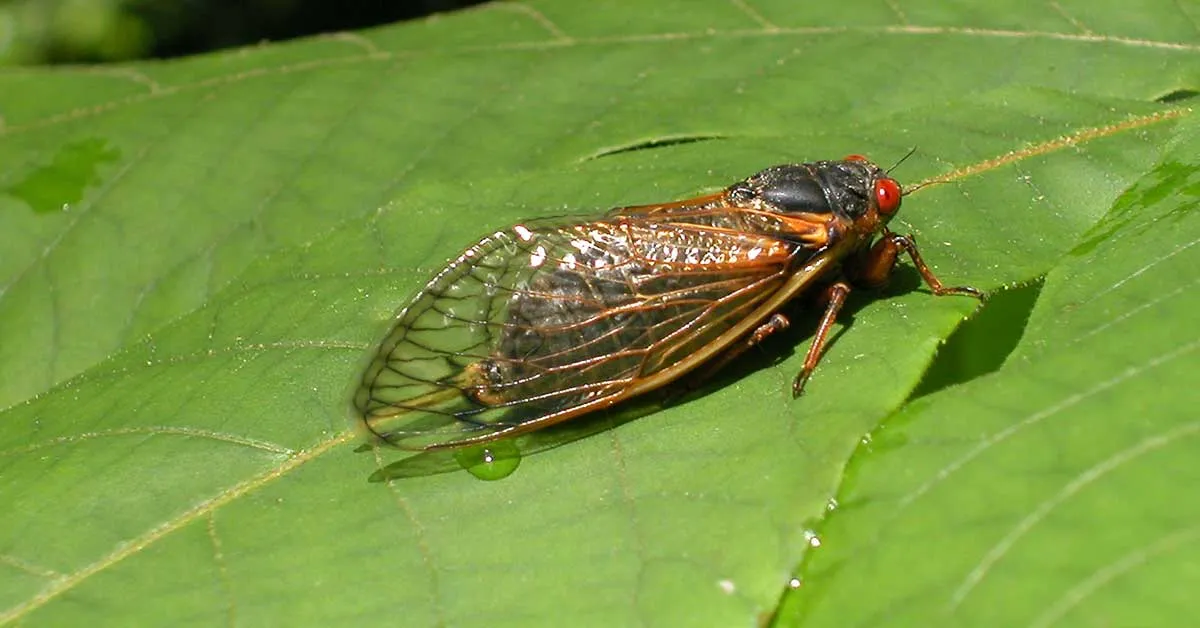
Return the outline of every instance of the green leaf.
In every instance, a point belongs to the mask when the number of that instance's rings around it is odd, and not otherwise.
[[[1197,124],[1187,105],[1200,82],[1194,14],[1167,1],[1130,13],[1096,4],[954,8],[942,3],[796,6],[790,2],[634,2],[497,4],[422,22],[160,63],[0,72],[0,329],[0,618],[32,624],[186,622],[530,625],[571,617],[588,624],[917,623],[1092,621],[1157,613],[1176,624],[1196,613],[1186,571],[1196,562],[1195,501],[1186,490],[1197,445],[1185,410],[1195,406],[1194,266]],[[925,258],[945,282],[996,290],[1046,279],[1023,334],[1025,309],[1000,317],[1018,343],[969,345],[993,365],[912,395],[942,341],[977,305],[970,298],[932,298],[907,269],[884,295],[854,294],[848,317],[801,400],[789,393],[816,316],[794,320],[795,333],[743,358],[697,397],[525,459],[512,477],[485,483],[462,471],[372,484],[367,478],[402,455],[385,449],[360,453],[348,399],[393,313],[442,265],[479,236],[522,219],[674,199],[721,187],[770,164],[864,153],[885,164],[918,149],[894,174],[905,181],[946,180],[911,195],[893,227],[919,236]]]
[[[995,373],[907,404],[880,424],[852,461],[837,497],[838,509],[821,524],[822,550],[809,554],[804,580],[812,586],[794,596],[787,610],[815,625],[903,624],[1014,625],[1167,625],[1184,621],[1200,609],[1190,586],[1200,552],[1200,503],[1187,488],[1199,479],[1200,423],[1195,412],[1200,396],[1195,385],[1200,342],[1191,326],[1200,297],[1194,270],[1200,262],[1200,139],[1192,134],[1121,196],[1108,215],[1049,273],[1025,333],[1011,358]]]

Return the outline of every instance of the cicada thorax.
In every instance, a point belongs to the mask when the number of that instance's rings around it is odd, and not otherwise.
[[[756,342],[777,327],[764,326],[782,305],[840,267],[843,259],[862,256],[900,204],[900,186],[869,160],[854,158],[768,168],[717,193],[678,202],[616,209],[597,219],[560,219],[522,223],[482,239],[435,277],[402,313],[368,370],[355,400],[370,430],[396,445],[418,448],[455,446],[542,427],[661,386],[717,356],[734,354],[747,337]],[[894,262],[897,246],[916,255],[910,243],[892,239],[888,254]],[[891,271],[872,261],[868,273],[882,276]]]

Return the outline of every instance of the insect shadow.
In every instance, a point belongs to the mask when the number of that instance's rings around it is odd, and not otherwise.
[[[544,452],[609,430],[662,409],[663,397],[652,393],[583,417],[505,440],[504,448],[512,455],[521,457]],[[380,467],[369,476],[368,481],[377,482],[428,476],[465,470],[459,456],[461,450],[453,449],[419,451],[402,459]],[[362,453],[377,448],[386,450],[391,449],[378,443],[367,443],[355,450]]]
[[[819,325],[825,308],[815,295],[821,290],[814,290],[784,307],[782,311],[790,323],[787,329],[772,335],[708,377],[686,378],[666,388],[660,405],[676,405],[725,387],[759,371],[777,366],[798,354],[806,352]],[[838,327],[828,339],[824,349],[827,353],[853,325],[856,315],[864,308],[880,300],[920,290],[925,285],[918,271],[908,266],[898,266],[886,286],[876,289],[855,289],[837,316]]]

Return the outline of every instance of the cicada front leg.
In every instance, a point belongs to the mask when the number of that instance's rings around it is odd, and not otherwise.
[[[900,251],[906,252],[923,279],[935,295],[965,295],[984,300],[986,296],[976,288],[966,286],[946,287],[932,272],[922,258],[912,237],[885,231],[881,239],[863,254],[859,256],[848,265],[846,272],[851,281],[864,287],[878,288],[887,284],[895,267]]]

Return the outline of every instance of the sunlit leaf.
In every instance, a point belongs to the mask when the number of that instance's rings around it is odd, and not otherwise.
[[[32,625],[186,623],[528,626],[566,620],[595,625],[748,625],[777,616],[782,623],[864,624],[1092,622],[1150,612],[1175,625],[1196,615],[1188,574],[1196,562],[1194,466],[1195,349],[1196,121],[1188,106],[1200,84],[1195,11],[1167,1],[1129,9],[1092,3],[960,7],[943,3],[545,2],[495,4],[433,20],[160,63],[0,72],[0,573],[0,618]],[[438,268],[481,235],[521,219],[679,198],[725,185],[770,164],[863,154],[890,164],[916,146],[917,153],[892,173],[903,182],[945,179],[908,197],[894,227],[919,237],[925,257],[944,280],[993,291],[1046,279],[1024,332],[1025,310],[1002,317],[1018,343],[979,348],[998,369],[907,402],[944,338],[977,307],[973,299],[931,297],[907,270],[884,295],[856,294],[836,340],[800,401],[789,390],[816,315],[733,366],[695,398],[523,460],[513,476],[487,483],[461,471],[372,483],[368,478],[403,454],[382,449],[358,453],[348,399],[392,315]]]

